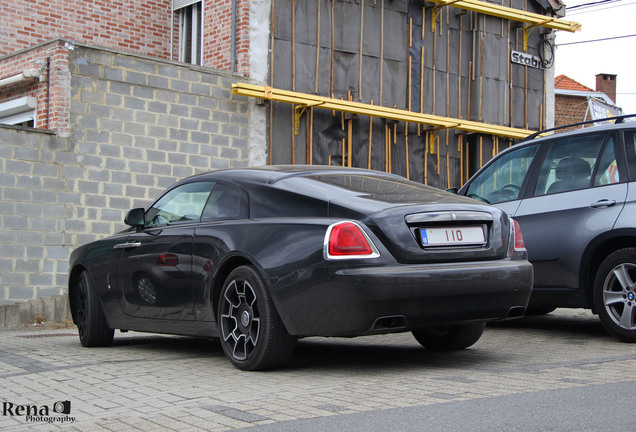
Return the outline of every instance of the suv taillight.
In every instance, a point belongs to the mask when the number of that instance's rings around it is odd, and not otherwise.
[[[366,258],[374,258],[379,256],[378,250],[368,236],[357,223],[348,221],[344,221],[331,225],[328,229],[325,238],[324,251],[327,259],[343,259]]]

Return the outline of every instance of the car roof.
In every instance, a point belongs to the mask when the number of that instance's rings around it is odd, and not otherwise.
[[[371,175],[381,177],[407,180],[400,176],[372,170],[334,166],[312,165],[272,165],[266,166],[235,168],[224,169],[197,174],[182,180],[178,183],[193,181],[210,180],[224,180],[239,183],[262,183],[273,184],[281,180],[292,177],[313,175],[316,174],[348,174]]]
[[[577,126],[581,126],[581,128],[558,133],[559,136],[564,136],[575,135],[595,131],[618,130],[636,127],[636,114],[629,114],[631,115],[626,115],[602,119],[598,119],[559,126],[536,132],[530,135],[517,144],[519,144],[544,138],[549,138],[554,136],[557,134],[547,134],[547,133]],[[608,123],[598,124],[602,122],[606,122]],[[583,127],[587,125],[592,125],[588,127]]]
[[[557,138],[561,139],[586,134],[600,133],[628,129],[636,129],[636,122],[629,121],[631,122],[605,124],[586,127],[568,131],[545,135],[539,137],[531,138],[529,137],[499,152],[491,161],[498,159],[502,155],[523,147],[542,143]],[[490,160],[487,164],[491,164]]]

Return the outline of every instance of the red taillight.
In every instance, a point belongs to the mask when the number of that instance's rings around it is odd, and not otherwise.
[[[515,220],[513,220],[514,226],[514,248],[517,249],[525,249],[525,246],[523,238],[521,229],[519,223]]]
[[[328,234],[327,247],[328,257],[331,258],[375,257],[379,255],[366,236],[360,228],[354,222],[342,222],[332,226]]]
[[[179,259],[177,255],[171,254],[163,254],[157,258],[157,266],[177,266],[179,263]]]

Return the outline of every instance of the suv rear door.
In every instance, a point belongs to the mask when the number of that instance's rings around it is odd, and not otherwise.
[[[626,130],[624,134],[626,159],[628,163],[629,173],[628,194],[625,206],[615,225],[614,229],[628,230],[633,231],[636,227],[634,220],[634,213],[636,210],[636,183],[633,182],[636,178],[636,130]]]
[[[529,255],[529,260],[533,263],[535,271],[535,288],[577,289],[579,285],[580,265],[583,253],[592,240],[599,235],[611,230],[625,203],[627,192],[627,172],[623,162],[623,152],[619,143],[619,136],[612,133],[598,132],[561,138],[557,135],[554,139],[545,141],[541,159],[528,182],[526,194],[513,216],[521,225]],[[565,301],[573,306],[585,304],[584,294],[580,291]]]

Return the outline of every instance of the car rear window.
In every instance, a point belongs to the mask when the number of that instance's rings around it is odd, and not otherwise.
[[[411,203],[427,201],[436,196],[444,197],[444,192],[437,189],[404,179],[397,177],[386,177],[355,174],[314,174],[306,177],[311,179],[353,192],[359,197],[367,198],[372,200],[393,203]]]

